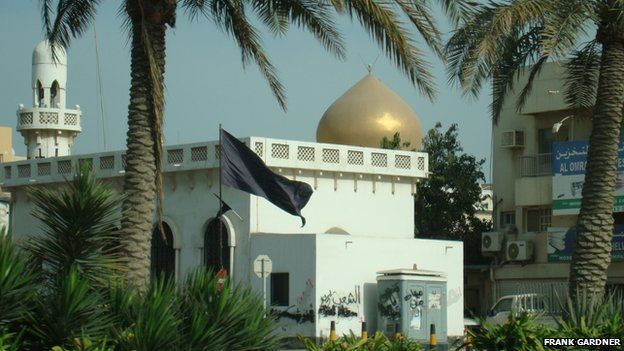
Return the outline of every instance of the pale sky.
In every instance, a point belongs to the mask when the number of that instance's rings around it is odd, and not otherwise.
[[[190,23],[180,10],[176,28],[168,32],[167,40],[165,144],[198,142],[217,139],[219,122],[236,137],[257,136],[295,140],[314,141],[318,122],[329,105],[366,74],[366,64],[376,61],[372,73],[403,98],[418,114],[425,133],[439,121],[445,127],[458,122],[461,142],[466,152],[487,160],[484,170],[488,175],[491,137],[491,121],[488,110],[490,99],[488,86],[478,99],[462,97],[461,91],[448,85],[443,64],[429,55],[439,94],[433,103],[422,96],[388,59],[363,29],[345,19],[338,20],[347,45],[347,60],[340,61],[324,50],[311,35],[293,28],[285,37],[274,39],[268,34],[264,40],[265,48],[277,69],[287,92],[288,112],[282,111],[255,66],[251,65],[243,69],[238,48],[233,40],[220,31],[209,21],[202,19]],[[104,119],[100,111],[97,78],[94,31],[90,30],[72,44],[68,51],[67,106],[80,105],[83,112],[83,131],[76,140],[73,150],[74,154],[93,153],[104,149],[104,138],[107,150],[122,150],[125,146],[127,108],[129,101],[129,46],[126,34],[122,29],[122,20],[117,14],[119,1],[103,1],[95,22],[103,87]],[[0,125],[16,127],[15,112],[19,103],[31,105],[31,56],[35,45],[44,38],[38,0],[0,1],[0,77]],[[19,134],[14,131],[14,145],[18,155],[24,155],[26,149]],[[448,32],[449,26],[436,9],[442,30]]]

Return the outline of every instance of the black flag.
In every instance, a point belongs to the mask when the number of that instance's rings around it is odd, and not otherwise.
[[[222,180],[223,184],[264,198],[288,213],[301,217],[303,227],[306,219],[301,215],[301,211],[309,200],[313,192],[311,186],[305,182],[294,181],[273,172],[265,165],[261,158],[240,141],[221,128],[220,135],[221,142]]]
[[[216,194],[214,194],[220,201],[220,208],[217,214],[217,217],[221,217],[223,215],[227,212],[231,210],[232,210],[232,208]]]

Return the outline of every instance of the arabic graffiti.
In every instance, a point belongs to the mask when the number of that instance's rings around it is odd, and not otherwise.
[[[297,298],[297,304],[285,308],[273,307],[268,310],[268,314],[279,319],[284,318],[293,320],[297,323],[300,324],[308,322],[313,323],[315,320],[315,315],[311,298],[314,286],[312,279],[308,278],[306,281],[306,288]]]
[[[401,314],[400,311],[400,305],[399,303],[401,298],[399,295],[399,287],[397,282],[386,289],[383,294],[380,295],[380,299],[378,305],[379,311],[382,316],[387,318],[391,320],[398,320]]]
[[[343,294],[333,290],[329,290],[328,294],[321,295],[320,300],[320,304],[318,312],[320,316],[326,317],[330,316],[345,317],[354,317],[358,316],[358,308],[361,303],[361,297],[360,286],[357,284],[351,292]]]
[[[280,310],[275,308],[271,308],[267,311],[269,316],[273,316],[279,318],[286,318],[291,319],[300,324],[307,322],[313,323],[315,315],[312,309],[301,311],[298,308],[296,311],[292,312],[289,311],[290,308],[284,310]]]
[[[422,290],[414,291],[416,290],[410,289],[404,297],[404,301],[409,301],[409,306],[411,310],[415,310],[418,306],[420,306],[424,304],[423,296],[424,294]]]

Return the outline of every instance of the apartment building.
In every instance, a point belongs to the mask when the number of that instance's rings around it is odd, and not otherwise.
[[[504,295],[533,292],[548,295],[554,308],[557,304],[558,296],[564,296],[568,287],[569,268],[575,233],[574,227],[579,212],[588,139],[591,131],[591,111],[575,114],[567,108],[564,98],[564,69],[560,64],[550,63],[545,66],[534,83],[532,92],[523,108],[517,111],[516,105],[517,97],[526,82],[526,76],[519,78],[515,91],[508,95],[499,122],[493,125],[492,177],[494,233],[482,233],[482,253],[493,257],[492,263],[486,275],[490,280],[492,302]],[[615,221],[612,260],[608,273],[610,287],[621,286],[624,282],[624,207],[619,200],[614,209]],[[619,186],[616,195],[624,195],[621,178],[617,177]]]

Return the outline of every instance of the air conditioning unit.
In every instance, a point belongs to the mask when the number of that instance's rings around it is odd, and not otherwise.
[[[502,247],[502,241],[503,237],[502,233],[496,232],[482,232],[482,238],[481,242],[482,244],[481,249],[483,253],[490,252],[499,252]]]
[[[522,148],[525,144],[524,131],[513,130],[511,131],[506,131],[502,133],[501,138],[501,146],[507,148]]]
[[[533,243],[526,241],[508,241],[506,247],[506,259],[509,261],[527,261],[531,259],[533,255]]]

